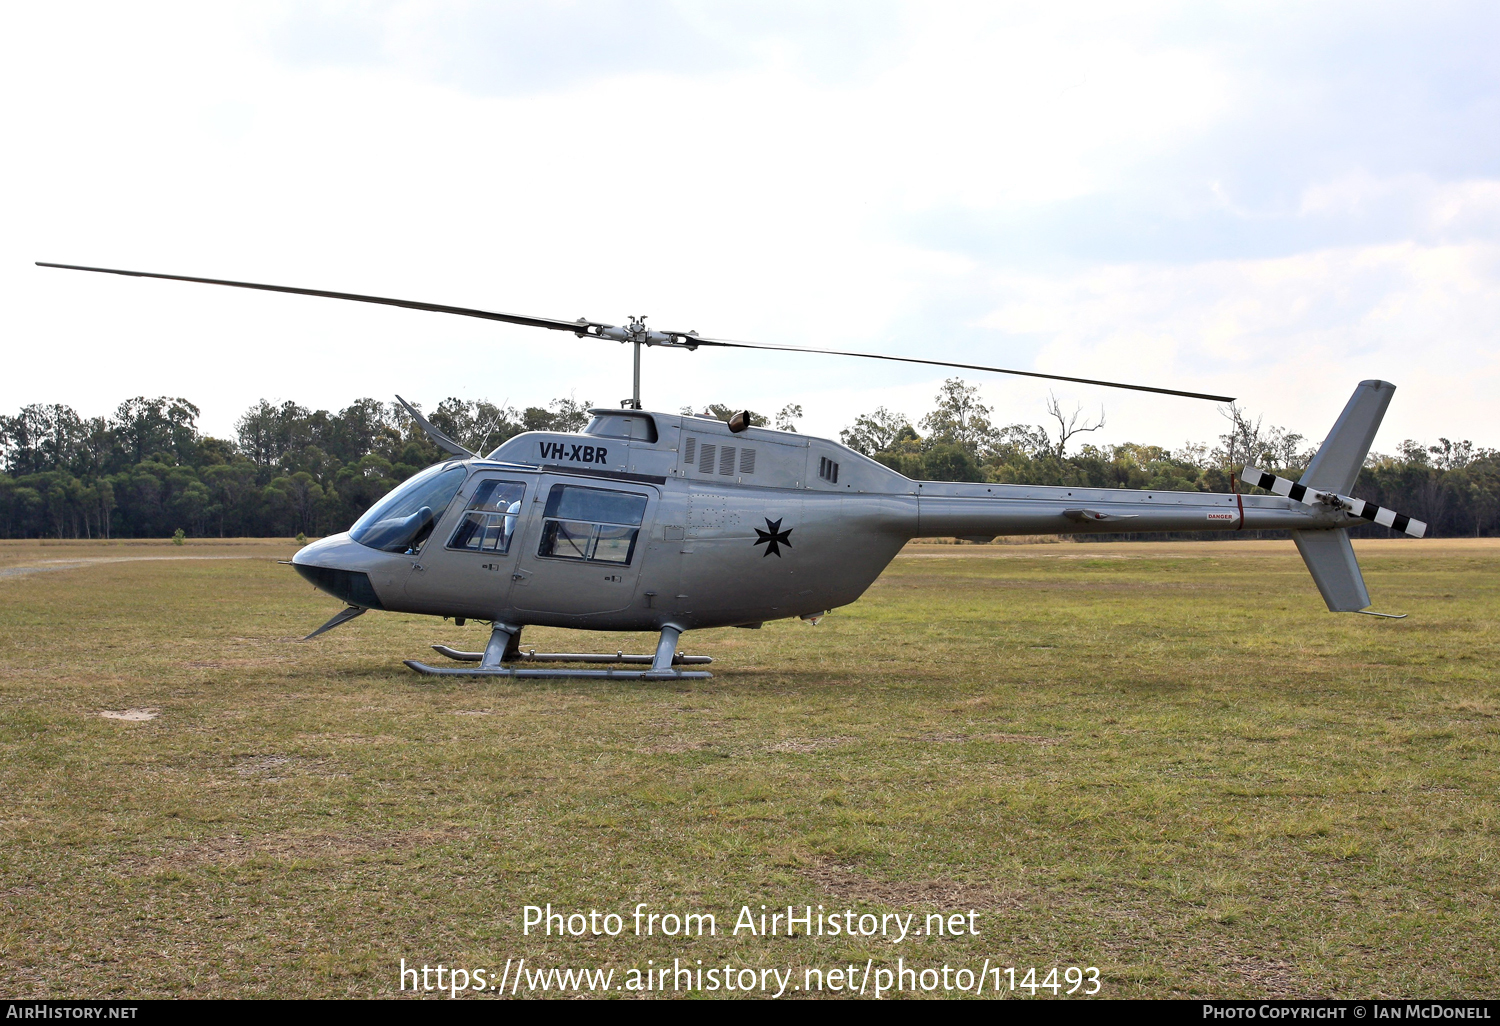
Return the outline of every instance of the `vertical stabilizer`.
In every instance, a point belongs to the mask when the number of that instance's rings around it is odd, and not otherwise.
[[[1348,497],[1364,463],[1396,388],[1392,383],[1377,380],[1361,381],[1298,483],[1305,488]],[[1300,553],[1330,612],[1360,612],[1371,603],[1347,530],[1341,529],[1310,531],[1297,529],[1291,532]],[[1340,508],[1362,510],[1368,505],[1374,512],[1365,518],[1379,522],[1382,509],[1354,500],[1358,505]],[[1423,530],[1411,532],[1420,537]]]
[[[1371,604],[1347,531],[1340,529],[1316,531],[1291,531],[1293,538],[1303,559],[1328,607],[1331,612],[1358,612]]]
[[[1365,380],[1359,384],[1300,481],[1302,485],[1322,491],[1345,495],[1349,494],[1367,455],[1395,390],[1394,384],[1378,380]]]

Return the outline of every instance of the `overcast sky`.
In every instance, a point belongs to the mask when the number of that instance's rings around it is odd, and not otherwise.
[[[1320,440],[1358,380],[1383,377],[1399,387],[1376,448],[1442,435],[1500,446],[1500,59],[1500,5],[1485,3],[1078,4],[543,2],[8,4],[0,40],[3,219],[0,224],[4,351],[0,409],[57,401],[97,415],[130,395],[184,395],[201,405],[205,430],[228,435],[243,408],[262,397],[336,409],[361,396],[401,394],[429,408],[448,395],[532,405],[565,394],[611,406],[630,393],[627,348],[533,329],[332,301],[37,269],[34,259],[265,281],[614,323],[645,312],[653,326],[768,342],[927,356],[1237,395],[1251,412]],[[644,365],[648,409],[718,402],[769,412],[800,402],[805,430],[828,435],[879,404],[919,417],[944,375],[932,369],[793,354],[648,351]],[[1207,441],[1223,429],[1213,404],[1062,385],[1058,397],[1108,411],[1102,441]],[[1004,423],[1042,418],[1047,384],[972,374]]]

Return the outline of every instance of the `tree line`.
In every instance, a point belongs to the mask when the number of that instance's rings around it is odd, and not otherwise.
[[[375,500],[421,468],[446,457],[400,406],[363,398],[337,412],[262,400],[239,417],[232,440],[203,435],[197,428],[200,408],[182,397],[135,397],[107,416],[83,418],[67,405],[32,405],[0,418],[0,538],[166,537],[181,529],[189,537],[325,535],[346,529]],[[1305,438],[1228,408],[1225,434],[1212,443],[1169,448],[1135,443],[1069,446],[1104,423],[1049,399],[1049,424],[995,425],[976,388],[957,378],[945,381],[930,411],[916,422],[883,407],[859,417],[839,435],[844,443],[909,477],[921,479],[1222,492],[1230,489],[1230,472],[1247,462],[1296,478],[1315,452]],[[1436,446],[1406,440],[1393,456],[1372,453],[1353,493],[1428,522],[1433,535],[1492,535],[1500,525],[1500,453],[1441,438]],[[590,402],[569,398],[522,408],[449,398],[425,415],[436,427],[474,452],[488,452],[514,435],[531,430],[579,431],[587,421]],[[790,405],[775,416],[776,427],[793,431],[802,408]],[[713,403],[701,413],[728,419],[733,408]]]
[[[122,402],[111,416],[84,419],[66,405],[29,405],[13,416],[0,415],[0,536],[77,538],[164,537],[180,529],[189,537],[322,535],[344,530],[378,498],[421,468],[446,458],[399,405],[364,398],[337,412],[262,400],[238,419],[233,440],[204,435],[196,428],[201,409],[184,398],[138,397]],[[587,423],[589,403],[560,398],[544,407],[513,408],[449,398],[427,416],[445,434],[474,451],[487,452],[514,435],[531,430],[577,431]]]

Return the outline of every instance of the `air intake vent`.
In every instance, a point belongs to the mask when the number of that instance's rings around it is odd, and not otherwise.
[[[718,465],[718,473],[721,475],[730,475],[734,474],[735,464],[736,448],[732,446],[723,446],[720,451],[720,455]]]
[[[838,482],[839,469],[839,464],[825,457],[820,457],[819,472],[820,478],[835,484]]]
[[[697,441],[695,437],[688,437],[683,448],[683,464],[690,465],[695,462]]]
[[[745,475],[749,475],[754,474],[756,458],[756,450],[744,446],[740,451],[740,474]]]
[[[716,445],[711,443],[705,443],[700,446],[698,468],[701,473],[710,474],[714,472],[714,460],[716,453]]]

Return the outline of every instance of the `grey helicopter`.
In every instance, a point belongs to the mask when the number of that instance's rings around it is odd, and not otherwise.
[[[1349,495],[1396,387],[1379,379],[1360,382],[1305,473],[1295,482],[1247,465],[1238,481],[1271,494],[1180,492],[912,480],[833,440],[755,426],[748,410],[720,419],[645,410],[641,401],[641,349],[733,348],[839,355],[1047,379],[1220,402],[1234,397],[965,363],[748,342],[647,328],[644,315],[619,326],[581,318],[571,321],[356,294],[227,280],[39,262],[39,266],[308,295],[502,321],[633,346],[633,393],[619,408],[597,408],[581,433],[526,432],[483,454],[472,452],[439,431],[398,395],[407,413],[450,458],[415,473],[374,504],[348,531],[307,544],[290,562],[300,576],[347,605],[308,636],[309,640],[374,609],[489,623],[492,632],[481,653],[431,646],[455,665],[405,664],[424,675],[471,677],[601,677],[646,680],[706,678],[708,658],[678,651],[683,632],[716,627],[758,628],[768,621],[797,617],[815,623],[830,610],[856,602],[909,540],[927,536],[982,541],[1009,534],[1288,530],[1329,610],[1390,617],[1373,609],[1347,530],[1370,522],[1416,538],[1425,535],[1426,524]],[[520,648],[521,630],[530,625],[601,631],[650,631],[660,636],[654,653],[540,653]],[[602,669],[572,669],[568,664],[614,664]]]

